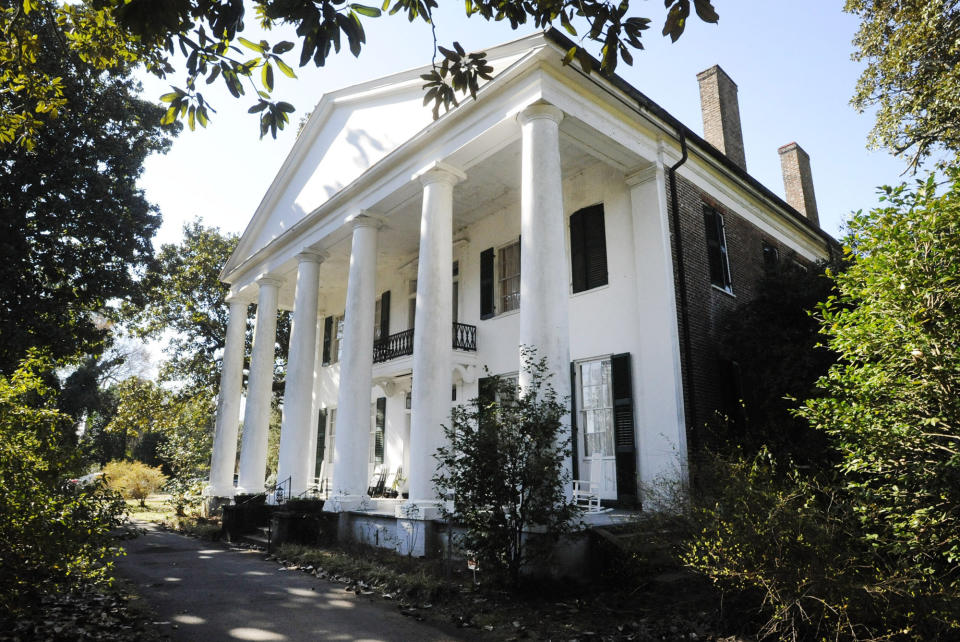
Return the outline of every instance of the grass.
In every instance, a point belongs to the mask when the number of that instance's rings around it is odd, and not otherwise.
[[[207,519],[195,514],[176,515],[169,501],[169,495],[152,495],[145,500],[145,506],[141,506],[139,500],[126,500],[129,519],[136,521],[152,522],[174,531],[208,540],[218,540],[221,532],[221,526],[219,520]]]

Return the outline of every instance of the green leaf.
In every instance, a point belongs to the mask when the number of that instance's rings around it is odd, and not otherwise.
[[[289,78],[294,79],[297,77],[293,69],[287,65],[284,61],[276,57],[274,60],[281,72]]]
[[[264,48],[259,44],[251,41],[241,36],[236,39],[248,48],[259,53],[264,53]]]
[[[355,12],[368,17],[375,18],[381,16],[381,10],[376,8],[358,4],[351,4],[350,7]]]
[[[269,62],[265,62],[262,68],[261,78],[263,83],[267,90],[272,93],[274,84],[273,69]]]

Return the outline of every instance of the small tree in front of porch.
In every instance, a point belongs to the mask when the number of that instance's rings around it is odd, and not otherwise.
[[[569,435],[565,433],[562,420],[567,411],[564,399],[559,399],[551,382],[544,358],[537,359],[534,349],[524,347],[521,352],[525,370],[530,373],[530,385],[518,392],[513,381],[492,376],[480,392],[480,396],[452,409],[450,426],[443,426],[448,445],[437,451],[438,471],[433,480],[441,496],[452,491],[454,498],[453,514],[447,516],[467,529],[460,543],[475,556],[485,570],[503,573],[512,585],[518,585],[523,566],[546,557],[561,535],[571,529],[580,511],[564,492],[571,481],[563,465],[571,455]]]

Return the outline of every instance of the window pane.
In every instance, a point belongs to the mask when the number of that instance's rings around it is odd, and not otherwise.
[[[504,312],[519,309],[520,300],[520,246],[519,242],[500,249],[498,258],[499,264],[500,296],[500,312]]]

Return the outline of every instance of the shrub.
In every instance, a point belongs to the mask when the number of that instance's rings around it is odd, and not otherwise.
[[[161,471],[159,467],[151,467],[137,461],[112,461],[107,464],[103,470],[108,486],[121,494],[124,498],[139,500],[141,507],[145,507],[145,499],[150,495],[158,491],[168,479]]]
[[[68,481],[80,467],[76,449],[61,447],[58,439],[73,421],[56,410],[56,394],[46,383],[52,376],[52,365],[32,356],[10,377],[0,377],[0,569],[0,613],[14,616],[35,603],[40,594],[76,590],[108,578],[113,544],[109,531],[120,524],[124,508],[122,500],[98,482],[82,485]]]
[[[466,532],[461,542],[487,569],[505,571],[511,583],[517,586],[522,566],[546,554],[561,535],[569,530],[579,511],[564,495],[570,480],[562,465],[570,456],[569,435],[565,434],[561,419],[567,411],[565,400],[558,399],[549,379],[544,358],[537,360],[533,349],[525,348],[521,352],[525,370],[530,373],[530,385],[518,393],[509,382],[494,380],[502,403],[477,398],[452,410],[450,426],[443,427],[448,444],[437,451],[438,471],[433,481],[442,497],[448,490],[454,493],[454,511],[451,517],[465,526]],[[536,536],[529,536],[530,527],[536,527]]]

